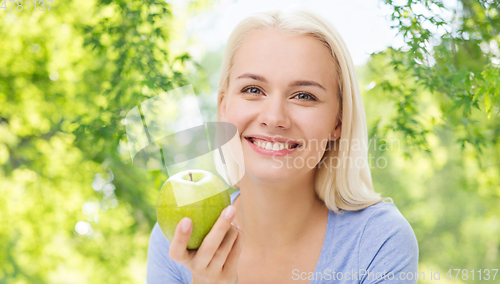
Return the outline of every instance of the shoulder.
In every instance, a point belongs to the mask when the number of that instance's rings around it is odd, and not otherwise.
[[[351,227],[351,231],[357,231],[359,238],[358,242],[361,249],[368,246],[375,246],[380,245],[390,239],[394,243],[403,243],[413,247],[417,247],[416,237],[411,226],[398,209],[395,204],[382,201],[364,209],[356,211],[345,211],[341,214],[336,215],[335,221],[340,225],[344,227]]]
[[[353,211],[341,211],[341,214],[337,214],[330,210],[329,212],[330,216],[329,220],[336,229],[336,234],[344,235],[352,238],[354,231],[360,239],[382,237],[397,231],[414,234],[410,225],[393,203],[384,202],[380,202],[364,209]]]
[[[363,227],[360,243],[360,245],[377,245],[381,242],[385,242],[390,238],[393,243],[403,243],[415,248],[417,247],[417,243],[415,235],[411,226],[398,209],[393,203],[384,202],[380,202],[365,209],[365,215],[366,221]]]
[[[147,284],[160,283],[190,283],[192,277],[190,271],[182,264],[172,260],[169,257],[169,252],[170,242],[164,235],[157,222],[153,229],[150,237],[150,241],[148,249],[147,266]]]
[[[413,230],[408,222],[393,203],[380,202],[361,210],[353,211],[343,211],[342,214],[336,214],[332,211],[329,212],[328,236],[326,238],[329,242],[328,255],[333,255],[345,257],[352,266],[361,269],[372,270],[385,269],[390,270],[392,268],[401,271],[407,270],[416,271],[418,264],[418,244]]]
[[[337,214],[333,213],[341,219],[347,219],[345,220],[360,222],[365,223],[369,221],[380,221],[387,220],[398,221],[400,222],[404,220],[406,221],[399,211],[397,207],[392,203],[382,201],[363,209],[354,211],[349,211],[341,210],[341,214]]]
[[[403,271],[417,271],[418,267],[418,245],[416,237],[411,226],[393,203],[380,202],[356,213],[360,218],[360,233],[357,246],[358,256],[358,265],[360,269],[380,271],[385,269],[402,272]]]
[[[391,233],[399,232],[414,235],[411,226],[393,203],[384,202],[380,202],[361,210],[353,211],[343,211],[342,214],[336,214],[331,210],[330,213],[334,217],[330,220],[336,223],[336,226],[343,228],[351,227],[351,232],[354,230],[359,232],[360,239],[368,238],[372,239],[378,236],[384,236],[388,237]]]
[[[354,214],[359,214],[359,216],[362,216],[362,222],[364,222],[364,230],[363,234],[369,233],[373,233],[373,230],[381,234],[387,234],[387,229],[392,228],[391,232],[400,231],[413,232],[412,228],[408,222],[398,209],[395,204],[387,202],[382,201],[366,208]]]

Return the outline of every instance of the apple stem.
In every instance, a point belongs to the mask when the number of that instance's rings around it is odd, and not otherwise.
[[[191,181],[193,181],[192,174],[190,171],[189,174]]]

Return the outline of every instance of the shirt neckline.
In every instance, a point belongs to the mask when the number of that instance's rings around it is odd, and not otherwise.
[[[314,272],[314,276],[319,268],[321,268],[321,264],[324,258],[325,258],[327,247],[327,239],[329,232],[331,229],[332,224],[330,224],[332,219],[332,212],[329,208],[328,210],[327,223],[325,234],[323,240],[322,248],[320,254],[320,256],[317,263]],[[233,205],[235,200],[240,194],[240,190],[238,189],[237,191],[232,194],[231,193],[231,204]],[[312,280],[308,283],[312,284],[314,280]]]

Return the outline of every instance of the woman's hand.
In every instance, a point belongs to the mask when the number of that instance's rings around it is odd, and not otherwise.
[[[187,250],[187,246],[192,230],[192,220],[186,217],[178,223],[169,251],[170,258],[183,264],[191,271],[193,279],[192,284],[217,283],[219,284],[228,283],[237,284],[237,264],[243,245],[243,235],[242,231],[233,226],[231,222],[235,214],[235,207],[231,205],[224,209],[218,219],[197,250]]]

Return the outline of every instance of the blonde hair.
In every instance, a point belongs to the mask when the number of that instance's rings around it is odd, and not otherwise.
[[[328,208],[336,213],[341,213],[340,210],[351,211],[363,209],[386,199],[392,198],[381,198],[379,193],[374,192],[369,168],[367,164],[367,128],[364,107],[353,63],[347,48],[339,33],[328,21],[311,11],[297,10],[281,10],[273,9],[267,11],[255,13],[244,19],[235,27],[228,40],[224,53],[219,84],[217,108],[217,120],[220,121],[219,110],[223,95],[229,89],[229,79],[235,53],[247,35],[257,30],[272,29],[292,35],[310,35],[317,39],[330,49],[336,65],[340,104],[339,118],[342,124],[341,140],[330,141],[318,167],[315,179],[315,191],[319,198],[324,201]],[[227,149],[223,149],[224,157],[226,157],[228,183],[235,188],[239,189],[239,183],[238,174],[242,169],[229,154]],[[323,161],[332,159],[338,161],[335,166],[320,167]],[[357,149],[352,149],[353,141],[357,141],[362,146]],[[362,167],[355,166],[358,161],[362,161]]]

